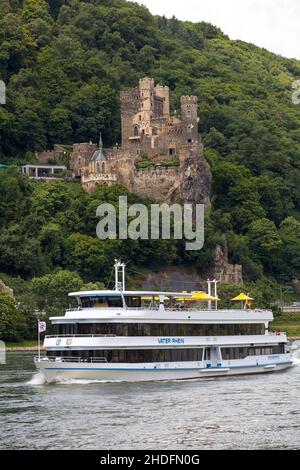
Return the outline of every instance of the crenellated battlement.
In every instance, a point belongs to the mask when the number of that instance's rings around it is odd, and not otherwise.
[[[180,99],[181,103],[196,104],[198,104],[198,98],[197,96],[189,95],[182,95]]]

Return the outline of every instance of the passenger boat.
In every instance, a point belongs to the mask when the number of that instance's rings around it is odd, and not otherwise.
[[[184,292],[131,291],[125,290],[125,265],[119,261],[115,261],[115,289],[73,292],[68,295],[77,299],[78,306],[67,310],[64,316],[50,318],[52,324],[56,325],[57,334],[45,336],[44,341],[45,356],[35,357],[35,365],[44,375],[47,383],[59,380],[80,379],[111,381],[156,381],[192,379],[275,372],[289,368],[292,364],[291,354],[288,349],[286,335],[280,332],[272,333],[268,331],[269,324],[273,319],[273,312],[265,310],[252,310],[245,308],[216,310],[191,307],[194,294]],[[120,272],[123,277],[119,283]]]

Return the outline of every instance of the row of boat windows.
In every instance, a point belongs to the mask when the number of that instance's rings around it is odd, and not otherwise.
[[[164,362],[202,361],[203,348],[195,348],[193,349],[169,349],[125,350],[110,350],[78,351],[56,351],[48,352],[48,355],[68,357],[69,356],[76,357],[80,357],[83,361],[87,361],[93,358],[101,359],[102,357],[106,362],[113,363],[141,363]]]
[[[238,359],[242,359],[248,356],[264,355],[283,354],[284,352],[284,345],[282,344],[272,346],[256,347],[229,348],[221,348],[221,353],[224,360]]]
[[[151,324],[143,323],[85,323],[81,324],[59,324],[57,334],[62,335],[85,334],[115,335],[118,336],[215,336],[238,335],[255,335],[264,334],[264,324],[166,324],[162,323],[158,324],[150,323]]]
[[[210,348],[188,348],[184,349],[175,348],[177,349],[149,349],[143,350],[139,349],[135,350],[93,350],[81,351],[77,350],[63,351],[48,351],[48,356],[60,357],[69,358],[67,357],[78,358],[84,361],[88,361],[94,358],[100,358],[110,363],[142,363],[167,362],[202,361],[203,357],[207,362],[211,360]],[[276,345],[263,347],[221,348],[222,360],[243,359],[248,356],[261,355],[281,354],[284,353],[284,345]]]

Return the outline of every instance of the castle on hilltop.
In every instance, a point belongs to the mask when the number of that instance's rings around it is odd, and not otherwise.
[[[92,191],[97,184],[110,184],[118,182],[124,185],[130,190],[142,196],[149,197],[161,202],[171,202],[178,201],[202,203],[209,206],[209,196],[211,185],[211,174],[209,166],[203,156],[203,147],[198,130],[198,100],[196,96],[182,96],[180,114],[170,116],[169,87],[156,84],[152,78],[146,77],[139,80],[139,87],[120,92],[121,114],[121,131],[122,141],[121,145],[110,149],[103,149],[101,136],[98,148],[92,143],[74,144],[70,165],[73,177],[80,177],[82,186],[88,191]]]
[[[198,130],[198,100],[196,96],[181,96],[179,114],[170,115],[169,90],[167,86],[155,85],[153,78],[146,77],[139,80],[139,87],[120,92],[121,124],[122,144],[113,148],[103,148],[101,135],[98,143],[77,143],[73,145],[69,171],[73,178],[80,179],[83,188],[90,193],[97,184],[111,185],[117,181],[132,191],[141,196],[151,198],[159,202],[203,203],[206,207],[210,206],[210,194],[212,177],[209,165],[203,156],[203,147]],[[242,266],[228,264],[228,255],[225,240],[224,247],[217,246],[213,254],[216,278],[225,282],[242,283]],[[59,159],[65,152],[64,146],[55,145],[53,150],[36,154],[40,164]],[[42,170],[34,169],[35,173]]]

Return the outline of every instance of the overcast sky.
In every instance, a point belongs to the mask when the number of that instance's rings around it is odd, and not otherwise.
[[[300,59],[300,0],[294,0],[134,0],[144,5],[154,14],[164,15],[169,18],[174,15],[179,19],[196,22],[201,21],[206,21],[218,26],[232,39],[239,39],[250,42],[287,57]]]

